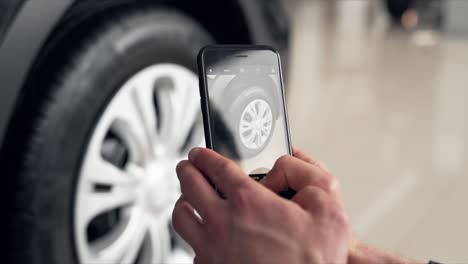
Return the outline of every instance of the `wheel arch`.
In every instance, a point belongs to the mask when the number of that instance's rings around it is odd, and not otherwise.
[[[99,19],[113,8],[132,7],[144,4],[159,4],[179,10],[201,23],[215,38],[220,43],[254,43],[254,33],[248,29],[251,22],[252,12],[245,12],[252,7],[249,1],[237,0],[224,1],[208,0],[195,4],[189,0],[105,0],[101,1],[85,0],[37,0],[25,2],[9,29],[0,49],[0,82],[3,86],[0,90],[0,155],[2,162],[9,154],[12,140],[30,133],[30,125],[25,117],[30,113],[35,111],[42,103],[41,96],[47,93],[47,83],[58,69],[62,61],[70,52],[69,48],[79,36],[80,31]],[[223,18],[233,19],[227,30],[218,26],[227,24],[219,20]],[[219,8],[220,12],[215,16],[208,16],[206,11],[214,8]]]
[[[226,100],[223,101],[223,105],[230,105],[234,99],[238,97],[245,92],[245,89],[240,89],[237,87],[244,87],[254,84],[256,88],[264,88],[263,91],[270,97],[272,101],[281,104],[281,100],[280,89],[275,82],[271,78],[267,76],[259,77],[247,77],[239,75],[229,83],[224,92]],[[281,112],[277,108],[273,108],[274,114],[277,118]]]

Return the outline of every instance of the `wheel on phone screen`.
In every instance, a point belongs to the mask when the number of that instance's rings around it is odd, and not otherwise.
[[[242,156],[248,158],[257,155],[264,150],[272,138],[275,126],[277,115],[273,108],[275,100],[272,95],[267,92],[271,88],[256,85],[251,87],[242,89],[243,91],[234,101],[231,106],[231,114],[233,122],[232,126],[237,147]]]
[[[270,137],[272,132],[273,116],[271,106],[265,100],[261,99],[255,99],[248,103],[245,107],[241,115],[239,122],[239,126],[238,130],[239,136],[243,146],[249,149],[256,150],[261,148],[265,146]]]
[[[30,138],[22,139],[28,142],[24,161],[18,170],[14,194],[15,206],[8,229],[14,241],[11,246],[12,263],[86,264],[103,263],[149,264],[154,263],[185,263],[193,261],[193,252],[171,228],[171,212],[180,190],[175,172],[176,163],[184,158],[191,147],[203,145],[203,131],[200,113],[196,57],[200,48],[212,42],[212,38],[198,23],[176,11],[147,6],[120,11],[102,19],[84,34],[81,41],[71,48],[75,49],[62,71],[57,72],[49,94],[45,95],[36,118],[32,121],[35,125]]]

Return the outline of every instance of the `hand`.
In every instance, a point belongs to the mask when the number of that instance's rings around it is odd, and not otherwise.
[[[325,192],[334,199],[337,204],[343,205],[339,183],[335,177],[330,173],[323,163],[317,160],[297,149],[293,149],[293,157],[289,156],[284,156],[278,160],[263,182],[264,185],[275,192],[280,192],[289,188],[294,190],[298,193],[293,197],[292,201],[296,201],[302,207],[307,210],[312,207],[306,204],[313,203],[302,197],[301,193],[305,192],[310,188],[319,188]],[[418,262],[406,259],[399,256],[387,253],[371,247],[362,242],[352,238],[351,246],[348,252],[347,264],[399,264],[418,263]]]
[[[292,189],[299,193],[304,188],[310,186],[320,188],[332,197],[338,203],[342,205],[342,197],[339,183],[335,177],[330,173],[324,164],[301,151],[293,147],[293,156],[284,156],[278,159],[273,167],[262,182],[268,188],[277,193],[290,189]]]
[[[182,195],[174,208],[173,217],[174,228],[193,248],[196,254],[195,263],[346,263],[350,240],[350,235],[346,217],[341,206],[332,195],[320,188],[311,186],[301,189],[294,198],[294,202],[283,199],[260,184],[252,180],[233,162],[208,149],[196,148],[189,153],[189,161],[181,161],[176,168],[181,185]],[[227,198],[223,200],[209,183],[207,179],[214,183]],[[194,213],[194,209],[199,213],[201,219]]]

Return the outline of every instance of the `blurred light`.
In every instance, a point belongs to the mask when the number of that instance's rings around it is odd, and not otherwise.
[[[436,31],[432,30],[419,30],[413,33],[411,38],[412,42],[413,43],[417,46],[424,47],[428,47],[436,45],[439,41],[439,35]]]

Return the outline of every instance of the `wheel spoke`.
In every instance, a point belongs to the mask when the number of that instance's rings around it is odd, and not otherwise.
[[[136,202],[137,196],[135,189],[128,186],[122,186],[114,185],[109,189],[105,191],[99,191],[94,189],[94,187],[88,186],[82,186],[80,188],[90,187],[92,188],[86,188],[87,192],[86,195],[83,195],[81,203],[78,205],[81,213],[79,221],[83,227],[87,225],[93,218],[102,213],[107,212],[113,209],[119,208],[123,208],[132,204]]]
[[[133,237],[130,238],[121,243],[126,245],[126,247],[121,263],[124,264],[131,263],[135,263],[139,253],[143,246],[148,229],[146,226],[139,223],[136,223],[140,225],[138,226],[134,232]],[[129,242],[131,243],[126,243]]]
[[[127,224],[123,226],[123,230],[113,230],[117,233],[112,234],[93,245],[95,252],[93,259],[90,263],[100,263],[104,264],[113,263],[118,263],[125,264],[134,263],[138,256],[140,250],[143,245],[148,227],[144,215],[141,211],[137,210],[131,216]]]
[[[141,75],[147,78],[138,79],[138,82],[135,83],[136,88],[131,91],[133,102],[146,136],[149,143],[153,143],[155,142],[157,122],[156,117],[156,112],[154,106],[153,100],[154,86],[154,80],[147,75]]]
[[[88,156],[86,161],[86,165],[82,169],[82,177],[86,184],[96,185],[97,184],[113,186],[120,186],[130,188],[134,187],[138,183],[138,179],[129,175],[123,170],[106,161],[100,156]]]
[[[256,117],[257,115],[257,110],[254,104],[249,104],[249,113],[252,117]]]
[[[152,123],[149,112],[148,107],[140,103],[144,100],[137,99],[138,97],[129,92],[128,94],[121,94],[118,107],[117,106],[112,108],[112,114],[117,122],[114,122],[113,127],[117,134],[124,138],[125,141],[129,144],[136,159],[140,159],[142,162],[153,157],[152,138],[149,131],[150,129],[148,123]],[[151,121],[146,121],[147,118]]]
[[[263,119],[264,124],[265,123],[268,123],[272,121],[272,117],[270,113],[268,116]]]
[[[186,90],[181,97],[184,107],[182,115],[180,120],[179,127],[177,135],[178,136],[175,142],[177,146],[181,146],[189,135],[190,131],[193,126],[195,122],[200,121],[201,114],[201,110],[198,92],[198,87],[191,86],[191,82],[186,81],[185,86]]]
[[[173,131],[171,126],[173,121],[174,111],[172,106],[171,91],[172,87],[157,87],[156,94],[156,99],[158,103],[159,114],[157,135],[155,144],[159,146],[166,143],[167,139]]]
[[[161,139],[174,150],[179,150],[182,145],[188,136],[191,129],[195,122],[200,122],[200,108],[197,83],[193,76],[191,76],[177,72],[166,77],[172,79],[169,83],[173,85],[173,87],[165,87],[157,92],[160,99],[161,112],[166,122],[163,123],[161,129]]]
[[[253,143],[256,133],[255,131],[251,131],[253,132],[246,138],[246,142],[247,142],[250,147]]]
[[[171,245],[170,239],[169,218],[163,216],[156,220],[149,223],[149,233],[152,243],[151,242],[153,252],[152,259],[152,263],[160,263],[165,261],[169,254]]]
[[[240,133],[244,133],[253,129],[251,122],[248,122],[244,120],[241,120],[240,131]]]
[[[256,140],[256,147],[258,147],[262,145],[261,138],[261,136],[260,131],[257,131]]]

